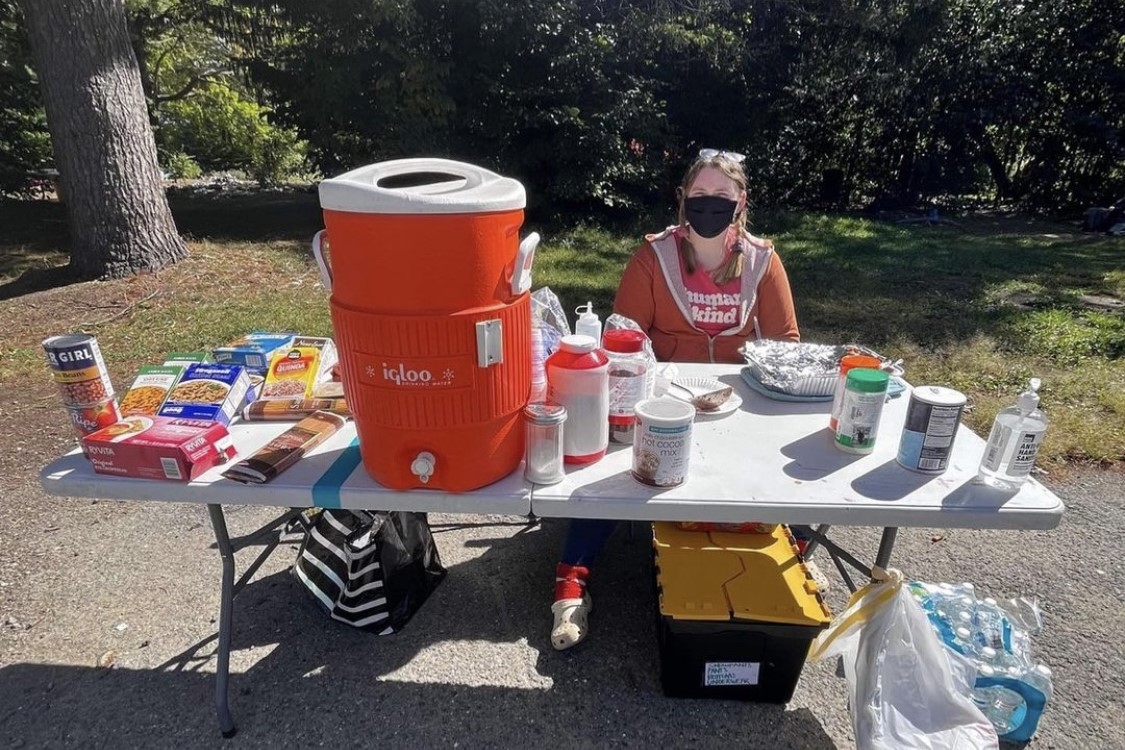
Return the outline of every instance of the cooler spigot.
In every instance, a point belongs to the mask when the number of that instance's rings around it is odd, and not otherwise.
[[[431,453],[427,451],[423,451],[416,456],[411,465],[410,469],[413,474],[417,475],[419,479],[423,484],[427,484],[434,471],[436,460],[435,456]]]

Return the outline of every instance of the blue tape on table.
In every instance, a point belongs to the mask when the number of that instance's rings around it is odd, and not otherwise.
[[[358,438],[354,438],[329,468],[312,487],[312,499],[314,507],[337,509],[341,507],[340,492],[341,486],[360,464],[361,460]]]

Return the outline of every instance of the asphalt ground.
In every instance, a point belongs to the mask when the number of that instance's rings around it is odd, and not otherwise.
[[[449,575],[402,633],[382,639],[333,622],[321,614],[289,573],[298,537],[281,546],[235,600],[231,705],[240,730],[232,740],[220,739],[213,708],[220,563],[205,506],[48,498],[28,472],[7,480],[0,504],[0,747],[152,748],[403,747],[672,747],[841,749],[854,747],[844,682],[835,663],[808,663],[788,706],[663,697],[660,686],[649,541],[643,526],[622,527],[596,569],[591,639],[570,652],[553,652],[548,640],[553,569],[565,529],[564,520],[529,526],[520,517],[430,516]],[[1053,487],[1069,506],[1059,529],[1043,532],[903,529],[893,560],[908,576],[935,581],[970,581],[992,596],[1035,595],[1046,613],[1046,628],[1035,650],[1055,672],[1055,692],[1032,748],[1125,748],[1125,606],[1120,534],[1125,523],[1125,476],[1089,471]],[[281,509],[231,506],[227,518],[232,536],[246,535]],[[876,529],[835,529],[832,536],[872,558],[878,537]],[[845,601],[843,585],[825,557],[820,560],[833,585],[828,600],[838,612]],[[242,567],[255,555],[249,546],[237,554]]]

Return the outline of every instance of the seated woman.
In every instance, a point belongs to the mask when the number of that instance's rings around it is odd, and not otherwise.
[[[747,177],[739,154],[704,149],[688,169],[678,191],[678,224],[648,237],[627,264],[616,294],[614,311],[635,321],[649,335],[657,359],[667,362],[743,362],[737,348],[752,338],[799,341],[799,332],[787,274],[770,241],[753,236],[747,230]],[[551,642],[556,650],[568,649],[586,638],[592,601],[587,589],[591,568],[618,524],[614,520],[571,520],[561,562],[557,563]]]

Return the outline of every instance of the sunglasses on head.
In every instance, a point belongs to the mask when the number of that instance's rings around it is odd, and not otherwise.
[[[745,155],[735,152],[708,148],[700,149],[699,156],[700,159],[708,160],[715,159],[724,159],[739,164],[745,161]]]

